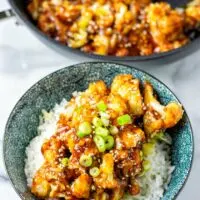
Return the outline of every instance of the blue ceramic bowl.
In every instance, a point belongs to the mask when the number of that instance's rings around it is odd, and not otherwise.
[[[108,84],[110,84],[114,76],[120,73],[129,73],[140,79],[143,83],[146,79],[153,84],[154,88],[158,95],[161,102],[165,104],[171,101],[179,101],[175,95],[162,83],[150,75],[137,69],[124,65],[112,63],[93,62],[91,63],[84,63],[61,69],[45,77],[28,90],[18,102],[12,112],[8,120],[5,131],[4,140],[4,157],[6,169],[12,183],[16,191],[22,199],[29,200],[37,200],[28,190],[24,170],[25,149],[32,138],[36,136],[39,123],[39,116],[42,109],[50,110],[54,107],[55,103],[59,103],[63,98],[70,99],[71,95],[73,91],[81,91],[87,88],[89,83],[100,79],[104,80]],[[172,149],[172,163],[175,167],[170,184],[162,199],[163,200],[173,200],[178,194],[183,187],[189,174],[191,168],[193,156],[193,146],[194,148],[192,129],[186,111],[183,117],[176,127],[175,127],[167,131],[171,134],[173,140]]]

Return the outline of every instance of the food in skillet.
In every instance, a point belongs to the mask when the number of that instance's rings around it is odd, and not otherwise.
[[[154,3],[150,0],[142,0],[138,1],[134,0],[53,0],[31,0],[28,6],[28,11],[40,29],[50,37],[72,48],[79,48],[84,52],[102,55],[127,56],[149,55],[156,53],[165,52],[182,46],[189,42],[191,38],[189,36],[194,37],[193,31],[199,29],[200,19],[200,4],[199,2],[188,4],[186,8],[172,8],[169,4],[162,2]]]
[[[89,84],[89,87],[83,92],[75,92],[69,102],[63,101],[60,105],[56,105],[54,109],[49,112],[43,111],[43,118],[41,118],[41,124],[38,129],[38,136],[33,139],[26,150],[27,157],[26,161],[25,170],[27,181],[32,193],[41,199],[50,200],[71,200],[84,199],[107,200],[134,199],[149,199],[153,200],[160,199],[169,182],[173,168],[170,161],[170,147],[171,139],[165,130],[176,125],[182,117],[183,113],[182,106],[176,102],[170,102],[166,105],[161,105],[154,94],[152,84],[147,81],[144,85],[144,90],[139,89],[141,86],[140,81],[129,74],[119,74],[114,79],[109,89],[102,80]]]

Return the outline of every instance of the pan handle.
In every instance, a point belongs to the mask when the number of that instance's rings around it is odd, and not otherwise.
[[[4,19],[9,18],[15,16],[14,12],[10,9],[2,11],[0,13],[0,21]]]

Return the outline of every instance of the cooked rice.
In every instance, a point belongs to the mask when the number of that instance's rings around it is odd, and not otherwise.
[[[172,172],[173,172],[174,168],[171,164],[170,157],[170,146],[163,142],[161,143],[156,143],[155,148],[152,154],[148,155],[147,159],[151,164],[151,169],[145,173],[144,177],[140,177],[138,181],[139,181],[141,189],[141,193],[138,195],[133,197],[133,196],[128,195],[122,199],[125,200],[159,200],[163,195],[165,188],[166,190],[170,181]]]
[[[139,178],[139,182],[141,187],[141,191],[140,195],[134,196],[127,195],[122,199],[127,200],[159,200],[163,195],[165,189],[166,189],[169,182],[171,178],[171,175],[174,169],[171,165],[170,158],[170,146],[165,143],[157,143],[154,152],[146,158],[151,164],[151,168],[144,176]],[[56,104],[52,111],[48,112],[44,110],[42,111],[42,115],[40,119],[40,124],[38,128],[38,136],[32,139],[26,150],[25,168],[25,172],[27,179],[27,186],[31,187],[33,178],[36,172],[41,166],[43,164],[44,160],[43,156],[41,152],[41,147],[44,141],[49,138],[55,133],[56,129],[56,124],[59,118],[60,114],[66,112],[66,106],[67,102],[64,98],[60,105]],[[72,93],[74,97],[78,98],[79,94],[78,92]]]
[[[38,136],[34,137],[26,149],[25,169],[25,173],[27,178],[27,184],[30,188],[32,184],[32,180],[37,170],[40,168],[44,161],[43,154],[42,156],[41,149],[42,145],[46,139],[48,139],[55,133],[56,129],[56,125],[60,115],[62,113],[65,111],[65,107],[67,103],[67,102],[64,98],[60,104],[61,105],[56,104],[52,111],[48,112],[44,110],[42,111],[42,115],[40,118],[40,124],[38,128]]]

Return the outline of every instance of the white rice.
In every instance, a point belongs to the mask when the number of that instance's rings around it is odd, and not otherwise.
[[[166,189],[169,182],[171,178],[171,174],[175,168],[171,166],[170,157],[170,147],[165,143],[156,143],[155,149],[153,153],[146,158],[151,164],[151,168],[144,176],[139,178],[140,188],[141,186],[141,191],[140,195],[135,196],[135,197],[128,195],[123,198],[123,200],[159,200],[163,195],[165,189]],[[58,105],[56,104],[53,110],[48,113],[46,111],[42,111],[43,115],[40,119],[40,124],[38,128],[38,136],[32,139],[26,150],[25,168],[25,172],[27,179],[27,186],[31,187],[33,178],[36,171],[40,168],[44,161],[43,156],[41,152],[41,147],[44,141],[49,138],[55,133],[56,129],[56,124],[59,118],[60,114],[66,112],[67,101],[65,99]],[[76,92],[72,94],[74,97],[79,96],[79,93]]]
[[[32,180],[36,171],[40,168],[44,161],[43,154],[42,156],[41,149],[42,145],[46,139],[50,138],[55,132],[56,130],[56,125],[58,120],[61,113],[64,113],[67,102],[64,98],[60,104],[61,105],[56,104],[53,110],[48,113],[44,109],[42,112],[43,116],[40,117],[40,125],[38,128],[38,136],[37,136],[31,140],[30,144],[27,146],[26,151],[25,168],[25,172],[27,179],[27,185],[30,187],[32,184]]]
[[[171,179],[171,175],[174,169],[175,168],[171,165],[170,152],[170,146],[163,142],[161,143],[156,143],[155,148],[152,154],[148,155],[149,156],[145,159],[147,160],[151,163],[151,167],[149,171],[146,172],[144,176],[140,177],[139,180],[138,179],[141,189],[141,193],[138,195],[133,197],[133,196],[128,195],[122,200],[159,200],[163,195],[165,188],[166,190]]]

